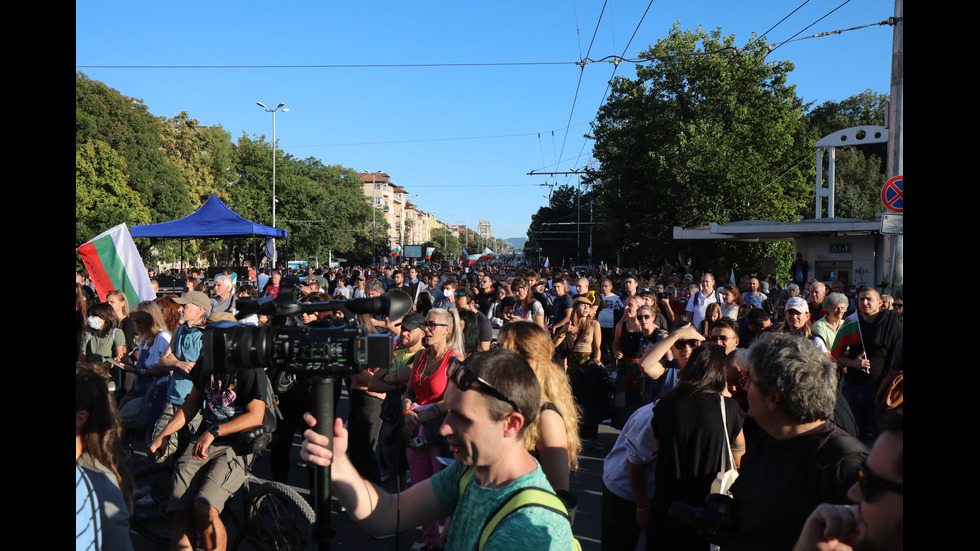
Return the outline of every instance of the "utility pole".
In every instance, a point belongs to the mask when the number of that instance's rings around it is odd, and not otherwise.
[[[903,115],[904,111],[903,92],[903,67],[904,49],[903,45],[904,13],[904,0],[895,0],[895,13],[892,19],[893,27],[893,50],[889,108],[887,125],[889,134],[888,147],[887,174],[888,178],[903,175]],[[886,254],[884,264],[885,277],[888,284],[886,292],[894,294],[898,286],[903,285],[904,280],[903,235],[884,235]]]

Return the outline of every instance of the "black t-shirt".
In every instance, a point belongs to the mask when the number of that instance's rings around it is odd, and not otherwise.
[[[491,342],[493,337],[492,325],[488,317],[481,312],[476,312],[476,316],[479,328],[481,342]]]
[[[203,400],[202,411],[205,427],[226,422],[246,412],[249,404],[256,399],[263,401],[263,408],[266,401],[268,385],[266,372],[261,369],[240,369],[231,374],[209,376],[205,374],[205,369],[201,368],[199,363],[190,374],[195,387],[201,391]],[[233,435],[221,435],[222,440],[227,436],[232,439]]]
[[[894,310],[882,310],[872,322],[867,322],[861,317],[859,322],[864,346],[863,350],[860,344],[848,347],[845,355],[849,358],[857,358],[864,350],[871,365],[869,374],[857,369],[848,369],[844,376],[844,380],[850,383],[868,386],[877,386],[891,365],[893,352],[897,344],[903,337],[903,323],[900,316]]]
[[[551,325],[553,326],[566,317],[567,311],[573,307],[573,298],[567,293],[554,298],[552,320]]]
[[[735,531],[732,537],[724,546],[725,551],[753,550],[785,550],[793,547],[807,518],[819,503],[849,503],[846,492],[856,479],[858,464],[868,453],[839,453],[834,459],[827,459],[821,449],[833,439],[847,438],[854,442],[857,449],[862,449],[861,444],[831,423],[827,422],[804,434],[784,440],[776,440],[762,430],[750,440],[739,471],[739,476],[731,490],[735,502],[734,507]],[[829,463],[822,469],[817,463]]]
[[[475,296],[475,300],[478,310],[486,315],[487,315],[491,304],[493,303],[496,296],[496,288],[492,286],[489,292],[485,293],[478,291]]]

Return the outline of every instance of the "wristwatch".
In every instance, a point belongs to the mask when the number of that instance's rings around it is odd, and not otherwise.
[[[209,427],[208,432],[210,432],[215,438],[219,437],[219,425],[215,424]]]

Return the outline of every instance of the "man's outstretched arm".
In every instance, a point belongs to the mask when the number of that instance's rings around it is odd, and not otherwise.
[[[309,429],[304,432],[304,441],[300,453],[304,460],[315,465],[331,467],[332,488],[338,498],[358,523],[374,535],[386,535],[395,533],[396,523],[406,527],[415,526],[447,516],[449,511],[444,510],[437,498],[430,479],[417,483],[401,494],[400,499],[382,490],[362,477],[347,457],[348,431],[344,428],[342,419],[336,418],[334,425],[333,451],[326,448],[330,439]],[[316,419],[308,412],[303,418],[311,428],[316,425]],[[399,501],[401,511],[398,515]]]

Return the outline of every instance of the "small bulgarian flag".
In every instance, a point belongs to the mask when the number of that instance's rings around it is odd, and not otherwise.
[[[126,224],[119,224],[80,246],[78,250],[93,282],[99,298],[104,302],[108,292],[115,290],[124,291],[131,306],[143,300],[153,300],[155,295],[145,267]]]
[[[548,257],[546,257],[544,264],[544,268],[550,268],[550,262]]]
[[[856,311],[840,328],[837,333],[831,352],[832,357],[837,360],[849,346],[861,345],[863,351],[863,338],[860,328],[860,324],[857,317]]]
[[[399,257],[401,254],[401,246],[397,246],[392,250],[391,255],[394,259],[395,258]]]
[[[426,250],[426,260],[430,260],[432,255],[435,251],[435,247],[427,247]]]

